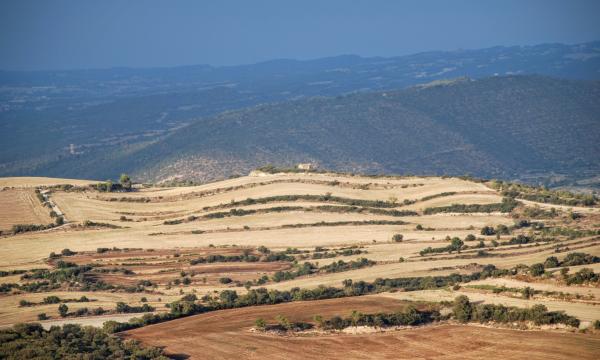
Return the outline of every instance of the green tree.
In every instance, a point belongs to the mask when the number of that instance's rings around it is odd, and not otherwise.
[[[321,329],[324,327],[324,321],[322,316],[320,315],[315,315],[313,319],[317,323],[317,327]]]
[[[352,326],[357,327],[360,319],[362,316],[363,315],[359,312],[355,310],[353,310],[351,314],[351,320]]]
[[[484,226],[481,230],[481,235],[487,235],[487,236],[491,235],[495,235],[496,233],[495,229],[493,227],[489,226]]]
[[[525,299],[530,299],[535,293],[534,289],[533,289],[530,287],[525,287],[522,291],[522,297]]]
[[[554,256],[550,256],[552,257],[549,257],[545,260],[544,265],[545,268],[552,268],[557,267],[559,266],[559,262],[557,258]]]
[[[453,308],[452,307],[453,314],[456,320],[463,323],[467,323],[471,319],[472,309],[468,296],[461,295],[455,298]]]
[[[544,267],[544,265],[540,263],[535,263],[537,264],[533,264],[530,268],[530,274],[533,276],[537,277],[543,275],[545,270]]]
[[[59,304],[58,310],[61,317],[66,317],[68,314],[68,306],[65,304],[61,304],[60,306]]]
[[[403,235],[401,234],[394,234],[392,238],[393,242],[402,242],[403,240]]]
[[[119,181],[123,189],[127,190],[131,190],[132,186],[131,178],[126,174],[121,174]]]
[[[456,237],[455,237],[451,240],[451,244],[450,246],[451,250],[455,250],[459,252],[460,252],[460,250],[464,244],[464,243],[460,238]]]

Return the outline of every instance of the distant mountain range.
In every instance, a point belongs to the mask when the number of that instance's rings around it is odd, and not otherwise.
[[[0,72],[0,175],[41,175],[105,179],[115,177],[122,172],[132,172],[145,181],[178,177],[206,180],[229,176],[269,162],[281,165],[310,160],[332,169],[374,172],[461,174],[558,183],[593,177],[599,173],[600,105],[599,86],[600,74],[600,41],[575,45],[552,44],[426,53],[390,58],[367,58],[344,56],[306,61],[278,60],[251,65],[224,67],[196,66],[158,69],[121,69],[33,72]]]

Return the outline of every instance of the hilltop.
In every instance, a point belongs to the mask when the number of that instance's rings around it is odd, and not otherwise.
[[[120,68],[92,70],[19,72],[0,72],[0,176],[45,176],[87,178],[116,178],[122,171],[130,171],[134,166],[149,179],[158,179],[180,174],[190,175],[196,179],[219,178],[256,165],[229,164],[223,170],[220,164],[214,162],[216,156],[237,163],[240,153],[201,154],[177,165],[164,161],[162,165],[171,165],[175,167],[148,171],[148,166],[166,159],[162,157],[140,161],[137,154],[189,124],[198,126],[225,111],[245,109],[261,104],[278,103],[324,96],[333,97],[350,94],[397,90],[434,81],[468,76],[473,79],[482,79],[486,77],[536,74],[567,79],[598,80],[600,65],[598,42],[571,45],[548,44],[451,51],[434,51],[404,56],[366,58],[350,55],[302,61],[290,60],[275,60],[256,64],[222,67],[204,65],[169,68],[137,69]],[[252,149],[265,159],[282,165],[293,159],[281,158],[273,159],[270,140],[263,154],[262,143],[252,143]],[[494,162],[486,155],[473,161],[500,167],[486,172],[510,175],[513,169]],[[327,156],[309,149],[282,149],[296,158]],[[426,167],[414,167],[407,158],[402,158],[401,169],[414,169],[422,174],[431,170]],[[364,156],[355,165],[349,158],[342,162],[346,169],[364,169]],[[372,165],[376,171],[392,171],[384,158],[369,157],[383,163]],[[450,149],[455,150],[472,140],[447,139]],[[324,163],[338,166],[343,155],[322,159]],[[456,169],[458,174],[470,171],[478,166],[467,166]],[[420,112],[413,121],[419,121],[423,109],[407,108],[411,113]],[[403,131],[400,135],[411,140],[417,132]],[[567,110],[579,116],[581,103]],[[196,169],[202,164],[202,173],[186,173],[185,169]],[[519,114],[537,110],[522,106]],[[563,121],[567,124],[571,119],[562,111]],[[455,166],[448,166],[438,171],[453,171]],[[195,138],[194,142],[202,143],[206,138]],[[561,94],[569,100],[572,93]],[[541,170],[545,172],[549,169],[545,164]],[[533,95],[544,96],[544,91]],[[418,150],[417,158],[424,154]]]
[[[600,83],[554,79],[536,76],[512,76],[480,79],[462,79],[409,88],[405,90],[355,94],[331,98],[317,98],[266,105],[230,112],[198,121],[175,132],[165,138],[115,161],[90,165],[97,169],[124,168],[134,169],[138,178],[158,181],[175,176],[200,180],[211,180],[245,173],[258,166],[268,163],[291,165],[298,162],[313,162],[334,170],[379,173],[458,175],[469,173],[476,176],[527,180],[545,180],[562,175],[572,179],[592,177],[600,170],[598,139],[600,135]]]

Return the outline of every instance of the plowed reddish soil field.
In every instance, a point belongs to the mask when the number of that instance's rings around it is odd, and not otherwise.
[[[180,358],[201,359],[426,359],[575,359],[597,359],[600,352],[600,337],[587,335],[554,332],[522,331],[455,325],[443,325],[362,335],[282,336],[250,332],[255,320],[262,317],[271,324],[279,313],[294,321],[309,320],[317,313],[326,318],[336,315],[348,316],[353,309],[366,313],[395,311],[403,308],[405,303],[375,296],[353,298],[293,303],[218,311],[145,327],[124,333],[124,337],[137,339],[148,345],[164,347],[167,352]]]

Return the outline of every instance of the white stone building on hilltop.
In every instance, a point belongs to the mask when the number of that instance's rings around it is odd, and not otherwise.
[[[314,170],[316,169],[316,165],[311,163],[301,163],[297,164],[297,169],[302,170],[311,171],[309,170]]]

